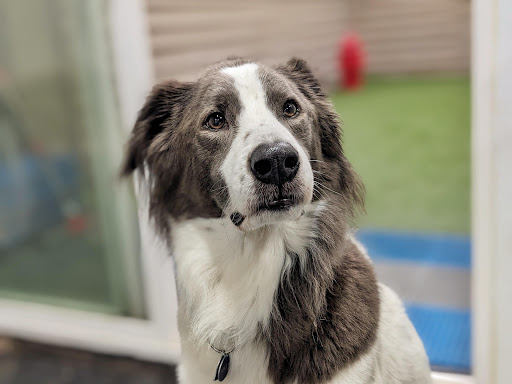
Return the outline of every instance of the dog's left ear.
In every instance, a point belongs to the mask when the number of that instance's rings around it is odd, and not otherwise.
[[[364,187],[360,179],[343,153],[342,142],[342,135],[339,118],[332,104],[325,94],[321,89],[320,83],[315,77],[311,69],[305,60],[297,58],[292,58],[287,63],[276,68],[280,72],[286,76],[296,84],[302,94],[310,100],[315,107],[317,114],[318,123],[320,130],[320,138],[321,150],[324,162],[328,163],[328,169],[324,169],[322,173],[326,179],[321,182],[329,184],[331,188],[347,197],[353,205],[362,207],[364,203]],[[331,172],[332,169],[337,169],[337,172]]]
[[[183,110],[189,101],[192,94],[193,83],[183,83],[173,80],[169,80],[155,85],[139,113],[126,147],[125,156],[121,169],[121,176],[128,176],[137,169],[144,173],[144,166],[145,162],[155,163],[154,157],[158,153],[166,139],[172,136],[181,119]],[[178,171],[180,167],[175,167]]]
[[[149,213],[155,221],[158,229],[162,234],[166,234],[169,229],[168,217],[172,210],[178,216],[185,207],[184,199],[181,199],[181,205],[176,203],[177,197],[181,192],[188,170],[193,169],[184,161],[191,159],[181,155],[181,151],[188,147],[188,143],[178,134],[182,123],[185,109],[192,97],[195,83],[186,83],[170,80],[155,85],[139,113],[131,134],[126,145],[125,158],[121,168],[120,176],[127,177],[137,170],[149,180]]]

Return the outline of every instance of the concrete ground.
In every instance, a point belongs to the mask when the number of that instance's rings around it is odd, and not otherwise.
[[[404,302],[418,302],[427,305],[458,308],[470,308],[471,301],[470,294],[470,285],[471,271],[455,268],[442,268],[419,266],[412,263],[388,262],[379,261],[375,263],[375,267],[379,280],[392,288],[401,298]]]

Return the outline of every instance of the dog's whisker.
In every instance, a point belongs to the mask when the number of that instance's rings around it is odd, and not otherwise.
[[[314,186],[314,190],[321,198],[325,199],[328,197],[325,195],[325,191],[322,190],[319,183],[315,181]]]
[[[325,189],[337,195],[342,196],[343,196],[342,194],[338,192],[331,189],[319,182],[317,182],[317,183],[320,187]]]
[[[313,192],[313,196],[318,199],[324,198],[323,197],[320,191],[314,189]]]

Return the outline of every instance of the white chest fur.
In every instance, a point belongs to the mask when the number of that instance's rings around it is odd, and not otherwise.
[[[267,361],[265,347],[254,340],[258,333],[267,326],[271,313],[275,294],[282,276],[290,262],[287,250],[300,255],[309,240],[314,235],[315,215],[309,214],[296,220],[277,224],[246,233],[239,230],[227,219],[196,219],[172,224],[172,237],[173,253],[175,257],[179,300],[179,323],[183,349],[182,362],[187,366],[187,361],[193,365],[192,370],[186,375],[182,366],[182,375],[189,377],[185,382],[200,383],[201,374],[211,382],[220,356],[209,347],[209,342],[219,349],[228,350],[235,344],[235,351],[232,356],[229,378],[237,377],[237,371],[241,376],[233,382],[239,383],[246,382],[241,377],[252,377],[247,383],[266,383]],[[315,212],[321,209],[320,203],[308,207],[308,211]],[[192,382],[190,376],[197,377]]]
[[[228,219],[196,219],[173,225],[172,241],[176,264],[180,302],[180,312],[186,318],[189,333],[194,342],[201,344],[210,342],[220,348],[229,348],[232,342],[242,345],[253,339],[257,331],[258,324],[265,325],[270,315],[274,294],[279,282],[285,260],[285,246],[280,232],[263,228],[253,233],[245,234],[234,227]]]

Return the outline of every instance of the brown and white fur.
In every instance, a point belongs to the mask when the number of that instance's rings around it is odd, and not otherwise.
[[[197,82],[185,83],[170,81],[156,85],[141,111],[129,141],[123,172],[127,175],[137,169],[144,175],[149,187],[149,210],[158,230],[167,240],[175,259],[179,309],[178,317],[182,348],[179,381],[184,384],[212,383],[220,356],[210,345],[222,350],[234,349],[231,355],[231,368],[224,382],[241,384],[312,383],[350,384],[361,383],[430,383],[430,371],[424,349],[397,296],[387,287],[377,282],[370,260],[352,236],[350,225],[354,212],[363,202],[363,187],[343,153],[338,117],[306,63],[296,58],[273,69],[244,59],[231,59],[211,67]],[[255,171],[254,153],[261,146],[271,146],[277,143],[287,146],[296,156],[286,169],[294,171],[292,176],[284,178],[279,167],[272,182],[259,176],[269,170]],[[210,120],[212,115],[221,114],[222,120]],[[280,158],[267,164],[277,167]],[[277,147],[270,147],[269,157]]]

